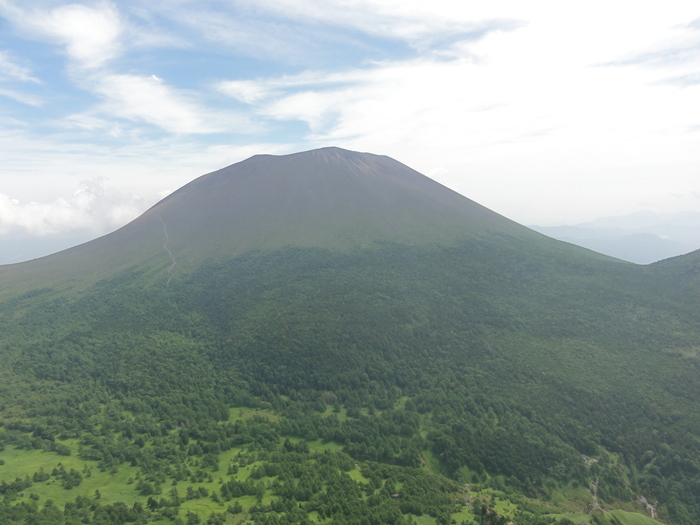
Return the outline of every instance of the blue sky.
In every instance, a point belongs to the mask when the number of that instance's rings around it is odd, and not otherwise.
[[[172,191],[200,175],[259,153],[282,154],[331,145],[389,155],[500,213],[524,224],[572,224],[604,216],[651,210],[655,212],[700,211],[700,4],[672,1],[646,8],[637,2],[509,2],[286,0],[65,2],[0,0],[0,236],[99,235],[120,226]]]

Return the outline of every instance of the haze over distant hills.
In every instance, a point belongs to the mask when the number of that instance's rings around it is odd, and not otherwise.
[[[641,264],[649,264],[657,261],[691,252],[700,248],[700,213],[687,211],[674,214],[657,214],[650,211],[641,211],[629,215],[605,217],[588,222],[569,226],[544,226],[530,225],[529,227],[548,236],[624,260]]]
[[[96,238],[96,234],[51,234],[43,236],[37,236],[20,233],[16,233],[11,235],[4,235],[0,236],[0,265],[19,263],[46,256],[78,245]]]

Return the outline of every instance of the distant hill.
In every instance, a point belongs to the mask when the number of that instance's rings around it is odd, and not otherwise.
[[[624,260],[641,264],[648,264],[664,259],[688,253],[700,248],[700,213],[692,212],[684,212],[673,214],[657,214],[648,211],[622,216],[601,218],[591,222],[570,226],[530,226],[534,230],[554,238],[591,249],[604,254]]]
[[[0,524],[207,524],[471,524],[568,525],[576,523],[653,525],[651,514],[675,525],[700,521],[700,359],[700,304],[697,253],[646,266],[629,263],[548,237],[510,221],[388,157],[326,148],[287,156],[257,156],[194,180],[118,231],[77,247],[33,261],[0,268]]]

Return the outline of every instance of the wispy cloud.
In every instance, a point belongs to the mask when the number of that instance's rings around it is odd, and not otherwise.
[[[327,87],[337,87],[353,85],[367,81],[369,71],[358,69],[332,72],[324,71],[307,71],[300,74],[253,80],[220,81],[215,84],[215,89],[226,95],[248,104],[254,104],[270,98],[286,94],[293,90],[302,89],[315,89]]]
[[[30,68],[21,65],[16,62],[8,51],[0,51],[0,79],[4,78],[26,82],[40,83],[39,79],[33,76]]]
[[[675,67],[681,64],[700,64],[700,18],[689,23],[676,26],[671,35],[664,40],[656,43],[653,47],[632,53],[628,56],[615,61],[609,62],[605,65],[643,65],[655,67]]]
[[[366,59],[386,59],[396,55],[414,56],[418,53],[449,51],[456,42],[475,42],[494,32],[515,30],[527,24],[523,20],[512,17],[499,17],[489,13],[480,13],[475,9],[457,9],[440,0],[446,9],[442,9],[433,2],[355,1],[275,0],[237,0],[220,2],[208,1],[182,1],[171,4],[161,3],[158,7],[159,13],[185,28],[236,53],[295,66],[325,63],[329,57],[356,64]]]
[[[666,84],[675,86],[680,87],[688,87],[693,86],[700,85],[700,71],[695,72],[682,75],[667,77],[661,80],[656,82],[655,84]]]
[[[222,81],[216,87],[223,93],[249,105],[258,116],[275,120],[297,120],[307,123],[311,134],[306,139],[324,143],[361,140],[366,143],[375,141],[379,144],[431,141],[429,137],[435,135],[434,122],[441,122],[440,141],[447,143],[493,118],[493,111],[504,107],[503,93],[493,89],[495,78],[485,79],[476,80],[477,66],[466,60],[417,59],[404,61],[374,63],[365,68],[333,72],[308,71],[298,75],[276,77],[251,81]],[[482,140],[489,140],[489,131],[494,126],[493,122],[480,130]],[[517,136],[525,132],[513,129],[512,133]],[[491,111],[488,117],[479,114]]]
[[[263,20],[230,14],[225,12],[201,10],[195,7],[191,10],[180,9],[170,14],[177,22],[195,32],[208,41],[223,46],[229,50],[259,59],[272,59],[280,62],[295,63],[306,62],[311,55],[315,56],[323,49],[319,42],[328,38],[320,38],[317,31],[305,31],[301,28],[269,20]]]
[[[19,91],[14,90],[10,89],[0,88],[0,95],[14,100],[18,102],[32,106],[38,107],[43,104],[43,100],[39,97]]]
[[[396,0],[365,0],[357,2],[346,1],[290,0],[256,0],[248,3],[287,19],[308,23],[312,22],[348,28],[366,34],[405,41],[414,47],[425,48],[456,39],[475,40],[481,38],[489,32],[500,30],[512,30],[523,25],[522,21],[511,18],[495,18],[491,16],[479,21],[479,13],[474,10],[454,9],[454,3],[445,10],[440,7],[448,7],[446,2],[439,0],[428,3],[422,2],[408,2]]]
[[[186,94],[169,86],[161,79],[154,75],[145,76],[107,73],[90,79],[90,88],[105,101],[93,111],[118,118],[149,123],[171,133],[211,133],[225,131],[243,123],[241,119],[229,114],[225,122],[222,113],[217,114],[191,100]]]
[[[637,66],[659,71],[663,76],[652,82],[653,85],[669,85],[677,87],[688,87],[700,84],[700,18],[689,23],[676,25],[665,39],[659,41],[649,48],[629,53],[625,56],[619,59],[600,64],[604,66],[623,67]]]

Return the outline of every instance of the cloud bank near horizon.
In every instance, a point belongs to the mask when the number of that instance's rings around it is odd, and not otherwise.
[[[700,163],[700,8],[690,2],[677,1],[644,10],[629,2],[565,6],[555,2],[499,2],[455,8],[451,2],[281,0],[180,2],[129,0],[120,3],[39,1],[28,7],[13,0],[0,0],[0,100],[0,145],[5,161],[0,168],[0,233],[18,228],[37,233],[85,227],[85,220],[113,228],[158,195],[183,185],[194,177],[257,153],[285,153],[330,145],[390,155],[500,213],[524,223],[561,224],[647,209],[662,212],[700,209],[697,167]],[[95,177],[104,179],[124,203],[96,196],[88,207],[70,191]]]
[[[59,198],[51,202],[31,202],[23,203],[0,193],[0,234],[27,234],[33,236],[42,236],[80,232],[97,236],[114,230],[132,220],[145,211],[150,203],[144,198],[129,194],[125,194],[107,186],[104,180],[97,179],[89,181],[83,181],[70,198]]]

